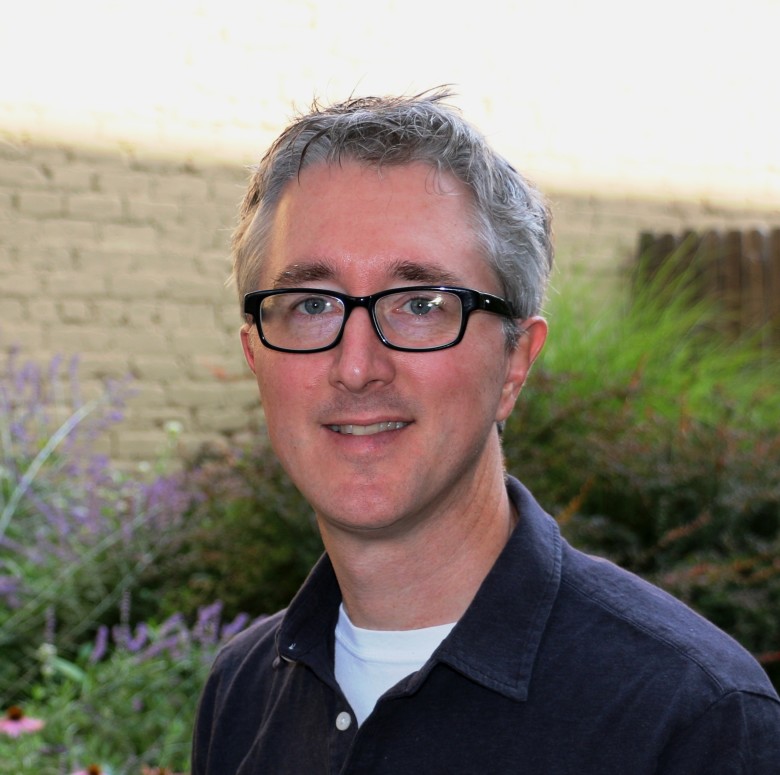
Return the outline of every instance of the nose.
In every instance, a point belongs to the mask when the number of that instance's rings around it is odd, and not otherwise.
[[[355,393],[359,393],[391,383],[395,375],[395,364],[393,351],[382,344],[374,328],[367,309],[355,308],[347,319],[340,343],[332,350],[333,358],[330,373],[330,381],[333,386]]]

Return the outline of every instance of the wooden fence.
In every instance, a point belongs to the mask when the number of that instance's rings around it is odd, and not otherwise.
[[[639,240],[638,255],[640,265],[639,282],[645,281],[654,276],[664,267],[669,270],[670,277],[686,271],[697,295],[714,299],[722,312],[723,329],[726,333],[736,336],[749,332],[761,332],[764,343],[770,346],[780,346],[780,227],[770,230],[753,229],[742,231],[689,231],[679,235],[642,233]]]

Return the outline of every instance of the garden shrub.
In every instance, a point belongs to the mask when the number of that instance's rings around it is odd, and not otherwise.
[[[680,284],[644,289],[627,304],[593,308],[572,306],[570,298],[588,299],[587,293],[563,289],[560,301],[550,307],[551,337],[504,432],[507,467],[529,485],[575,545],[613,560],[664,587],[730,633],[761,659],[776,684],[780,678],[780,437],[779,362],[749,340],[728,342],[714,333],[717,306],[691,297],[682,278]]]
[[[146,578],[149,587],[162,595],[164,609],[188,613],[213,600],[221,600],[226,614],[233,617],[242,611],[257,615],[273,613],[288,604],[323,550],[311,508],[286,475],[263,434],[242,445],[234,447],[206,447],[186,463],[185,485],[191,495],[178,551],[149,569]]]

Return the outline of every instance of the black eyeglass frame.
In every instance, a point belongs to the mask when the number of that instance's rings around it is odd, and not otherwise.
[[[283,288],[250,292],[244,295],[244,313],[252,318],[259,335],[263,345],[272,350],[289,353],[314,353],[326,351],[335,347],[340,343],[348,320],[352,311],[358,307],[367,309],[375,332],[383,345],[393,350],[405,352],[430,352],[449,348],[455,346],[463,339],[470,314],[475,311],[485,311],[513,319],[518,318],[511,304],[506,300],[494,295],[466,288],[453,286],[410,286],[389,289],[370,295],[356,297],[337,291],[312,288]],[[380,299],[389,295],[416,291],[445,292],[456,296],[461,300],[462,313],[460,329],[455,339],[447,344],[421,348],[404,347],[390,343],[383,334],[376,313],[376,304]],[[268,342],[263,331],[259,312],[263,299],[285,293],[309,293],[328,296],[339,299],[345,308],[340,330],[332,342],[326,346],[308,349],[293,349],[281,347]]]

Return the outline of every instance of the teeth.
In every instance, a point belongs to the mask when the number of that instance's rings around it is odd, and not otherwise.
[[[400,422],[392,421],[378,423],[366,426],[356,425],[335,425],[327,426],[332,430],[344,434],[356,435],[360,436],[371,435],[382,432],[401,429],[409,424],[405,422]]]

